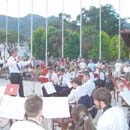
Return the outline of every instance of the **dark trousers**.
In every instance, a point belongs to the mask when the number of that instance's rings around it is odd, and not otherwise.
[[[19,93],[20,97],[24,97],[23,83],[22,79],[22,75],[18,73],[11,73],[10,76],[10,82],[13,84],[19,84]]]

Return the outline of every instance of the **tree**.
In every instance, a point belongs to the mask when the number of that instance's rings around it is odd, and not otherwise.
[[[62,54],[59,53],[61,53],[60,49],[61,51],[61,30],[56,28],[53,26],[49,26],[48,31],[48,49],[50,56],[57,57],[58,57]]]
[[[70,30],[66,30],[65,34],[65,38],[64,49],[65,57],[76,58],[79,56],[79,34],[76,32],[74,32]]]
[[[96,30],[94,25],[92,26],[83,26],[82,39],[82,41],[83,45],[82,43],[83,48],[82,46],[83,57],[89,58],[93,55],[91,55],[91,50],[95,45],[97,43],[99,34],[98,34],[97,30]]]
[[[110,52],[109,44],[111,43],[111,40],[109,36],[106,32],[102,32],[101,35],[102,35],[101,50],[101,55],[102,59],[109,60],[109,57],[111,53]],[[99,59],[99,36],[98,39],[93,46],[93,48],[91,48],[90,55],[90,57],[95,59]]]
[[[102,6],[101,10],[102,10],[101,14],[102,20],[101,18],[102,27],[102,31],[103,31],[110,35],[111,36],[115,35],[116,33],[117,35],[118,29],[118,14],[117,14],[112,6],[113,5],[106,4],[108,5]],[[86,10],[85,8],[82,9],[83,25],[92,26],[90,25],[96,26],[96,29],[99,30],[99,8],[97,8],[93,6],[92,6],[88,9],[90,10]],[[80,15],[77,16],[77,21],[80,21]]]
[[[42,27],[40,27],[36,29],[33,33],[33,55],[38,58],[40,59],[44,59],[45,57],[45,53],[46,51],[45,50],[46,46],[45,45],[46,41],[45,36],[45,29]]]
[[[111,40],[110,48],[111,56],[110,54],[110,59],[118,59],[118,52],[119,46],[118,42],[119,44],[119,39],[118,35],[114,35]],[[125,58],[126,59],[127,58],[128,60],[128,54],[129,56],[128,51],[127,47],[126,47],[124,42],[122,38],[121,37],[120,46],[121,58]]]

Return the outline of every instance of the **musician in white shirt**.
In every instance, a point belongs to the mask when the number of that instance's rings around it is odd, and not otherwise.
[[[92,94],[92,93],[96,87],[95,88],[95,83],[90,79],[90,75],[89,72],[85,71],[83,74],[83,83],[81,87],[82,87],[82,96],[86,95],[91,96]]]
[[[82,96],[82,92],[80,88],[81,88],[82,82],[81,78],[77,77],[76,76],[73,80],[72,78],[71,84],[72,82],[72,89],[69,95],[68,96],[68,102],[71,103],[77,103],[81,96]]]
[[[68,96],[69,92],[70,93],[72,85],[70,80],[70,76],[68,76],[68,73],[67,75],[64,68],[61,68],[59,72],[59,80],[57,85],[55,86],[57,93],[58,96]]]
[[[103,110],[103,114],[99,117],[99,119],[97,123],[97,130],[126,130],[130,129],[128,127],[128,123],[123,110],[119,107],[114,107],[116,106],[112,107],[111,104],[111,95],[109,90],[105,88],[97,88],[94,92],[93,94],[94,102],[96,106],[98,109],[102,109]]]
[[[18,121],[14,122],[10,129],[11,130],[44,130],[46,129],[42,128],[41,120],[42,116],[42,111],[43,101],[40,97],[35,95],[36,96],[32,96],[28,98],[25,102],[25,110],[26,120],[20,121]]]
[[[46,76],[47,77],[48,77],[49,82],[52,82],[53,84],[57,84],[59,79],[58,80],[58,75],[57,74],[54,70],[53,67],[49,66],[48,68],[48,72]]]

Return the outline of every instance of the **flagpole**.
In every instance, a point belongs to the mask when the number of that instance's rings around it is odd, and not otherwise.
[[[62,0],[62,58],[64,58],[64,0]]]
[[[45,56],[46,66],[47,68],[48,62],[48,0],[46,0],[46,45]]]
[[[82,0],[80,0],[80,57],[82,57]]]
[[[120,12],[120,0],[119,1],[119,26],[118,30],[119,28],[118,33],[118,59],[120,59],[120,48],[121,50],[120,45],[120,35],[121,25]]]
[[[8,0],[6,0],[6,45],[4,47],[4,60],[5,58],[5,49],[8,44]]]
[[[20,44],[20,40],[19,36],[20,32],[19,34],[20,30],[20,0],[18,0],[18,40],[17,38],[18,42],[18,45],[17,43],[18,49],[19,51]]]
[[[31,58],[33,55],[33,0],[32,0],[31,7]]]
[[[102,30],[101,27],[102,29],[101,22],[101,0],[99,0],[99,7],[100,5],[99,10],[99,60],[103,59],[102,58],[102,41],[101,38],[102,40],[101,31]]]

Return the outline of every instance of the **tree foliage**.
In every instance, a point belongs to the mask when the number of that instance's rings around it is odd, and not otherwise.
[[[45,30],[45,29],[41,27],[37,28],[33,33],[33,55],[38,58],[43,59],[45,58],[45,51],[46,53],[45,49],[46,47],[45,48],[46,39],[45,35],[46,37],[45,33],[46,35]]]

